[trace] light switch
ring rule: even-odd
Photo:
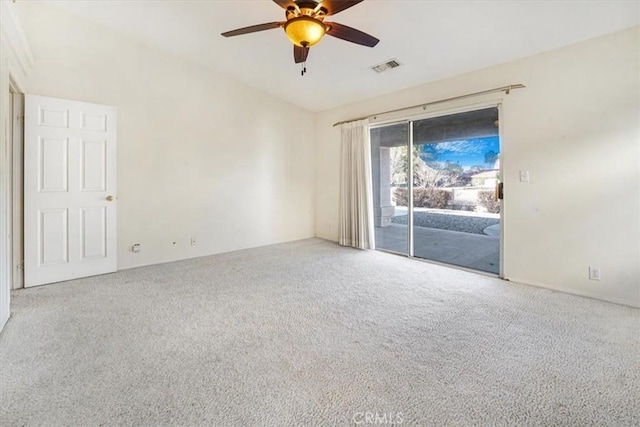
[[[529,182],[529,171],[527,170],[521,170],[519,174],[520,180],[520,182]]]

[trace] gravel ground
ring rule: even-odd
[[[414,212],[414,225],[422,227],[442,229],[483,235],[483,231],[486,227],[500,223],[498,219],[469,216],[451,215],[439,213],[419,212]],[[407,224],[407,214],[401,216],[397,216],[392,219],[392,223],[401,224]]]

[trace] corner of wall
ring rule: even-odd
[[[30,72],[33,62],[33,58],[24,31],[15,11],[15,7],[10,1],[0,1],[0,171],[8,171],[12,170],[7,148],[8,142],[6,124],[13,118],[8,117],[9,111],[9,99],[10,81],[21,89],[24,81]],[[10,178],[7,173],[0,174],[0,332],[6,323],[10,315],[11,261],[11,254],[12,242],[9,238],[9,220],[12,207],[10,200]]]

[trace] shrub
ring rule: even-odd
[[[451,192],[446,190],[430,188],[414,188],[414,207],[420,207],[440,209],[446,209],[451,198]],[[394,198],[396,202],[396,205],[403,206],[408,206],[408,188],[396,188],[394,191]]]
[[[488,213],[500,213],[500,201],[495,199],[495,195],[494,191],[480,191],[478,194],[478,203],[486,209]]]
[[[408,189],[406,188],[395,188],[393,191],[393,199],[395,202],[396,206],[408,206]]]

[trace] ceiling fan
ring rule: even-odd
[[[356,29],[334,22],[324,22],[325,17],[336,14],[353,6],[364,0],[322,0],[318,1],[308,0],[272,0],[285,10],[286,21],[273,22],[246,27],[222,33],[223,37],[229,37],[247,34],[277,28],[283,28],[289,39],[294,45],[294,63],[305,63],[308,56],[310,47],[318,43],[325,34],[367,47],[373,47],[378,44],[379,40],[372,36]],[[303,65],[303,75],[307,72]]]

